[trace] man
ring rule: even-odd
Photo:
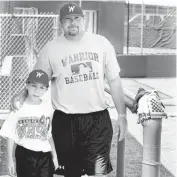
[[[60,10],[60,17],[61,25],[64,34],[56,39],[48,43],[42,50],[35,66],[35,69],[41,69],[48,73],[51,80],[51,98],[53,107],[55,110],[53,117],[52,127],[52,133],[57,153],[59,164],[65,167],[64,174],[65,177],[79,177],[83,174],[87,174],[89,176],[99,176],[106,177],[107,174],[113,170],[110,162],[110,152],[112,137],[112,126],[106,103],[106,98],[104,94],[104,79],[106,78],[109,84],[112,97],[119,115],[119,119],[118,124],[120,132],[119,141],[124,140],[127,129],[126,111],[123,91],[119,73],[120,69],[116,57],[114,48],[108,40],[102,36],[90,33],[84,31],[84,18],[82,9],[74,4],[70,3],[64,5]],[[80,66],[83,62],[91,69],[90,72],[79,72]]]

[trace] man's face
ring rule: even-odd
[[[67,16],[62,19],[61,20],[61,24],[64,31],[64,34],[72,36],[75,36],[84,31],[84,18],[81,16],[74,15],[70,16]]]

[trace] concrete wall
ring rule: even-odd
[[[146,75],[146,57],[138,56],[119,56],[118,58],[118,62],[120,66],[121,70],[120,75],[123,77],[145,77]]]
[[[114,46],[117,53],[123,53],[124,32],[124,7],[125,3],[124,1],[120,2],[111,1],[107,2],[83,2],[83,7],[84,9],[93,10],[97,10],[98,12],[98,34],[100,34],[106,37]]]
[[[147,77],[175,77],[176,75],[176,56],[174,55],[156,55],[158,56],[152,55],[154,56],[148,56],[147,59]]]
[[[121,72],[120,73],[121,77],[176,77],[176,68],[177,70],[176,63],[176,55],[135,55],[137,56],[129,55],[125,56],[119,56],[118,58],[118,62],[121,68]]]
[[[112,1],[106,1],[108,2],[102,1],[82,1],[82,6],[84,10],[97,10],[98,14],[98,19],[97,24],[98,30],[98,34],[104,35],[114,46],[117,53],[123,53],[123,49],[124,31],[124,9],[125,1],[118,1],[120,2]],[[60,7],[66,2],[60,1],[11,1],[10,4],[10,8],[13,13],[13,7],[34,7],[38,8],[39,12],[53,12],[53,13],[58,15]],[[76,4],[80,1],[72,1]]]

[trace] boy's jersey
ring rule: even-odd
[[[54,109],[60,110],[66,113],[86,113],[98,111],[103,110],[107,108],[106,99],[104,91],[105,86],[104,83],[105,76],[108,81],[114,79],[119,76],[120,69],[117,60],[116,56],[115,51],[112,45],[107,39],[102,36],[91,33],[86,33],[80,41],[71,41],[67,40],[64,36],[60,36],[60,37],[52,41],[42,50],[39,58],[35,66],[35,69],[41,69],[47,72],[50,78],[53,78],[51,83],[52,103]]]
[[[9,116],[6,119],[0,131],[0,135],[6,138],[9,138],[13,140],[19,145],[31,150],[36,151],[41,151],[46,152],[51,151],[51,147],[49,141],[48,141],[51,136],[51,122],[53,114],[53,110],[50,105],[50,104],[42,102],[40,105],[31,105],[24,103],[22,108],[19,111],[15,112],[11,112]]]

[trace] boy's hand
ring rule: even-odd
[[[7,163],[8,171],[10,175],[10,176],[15,177],[15,173],[16,173],[15,167],[13,159],[8,159]]]
[[[57,156],[55,156],[53,157],[53,161],[55,169],[56,170],[59,166]]]

